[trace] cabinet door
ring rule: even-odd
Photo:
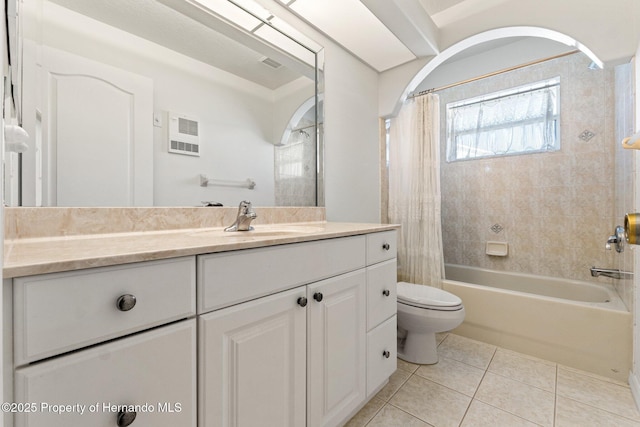
[[[396,314],[367,334],[367,395],[370,396],[381,387],[396,370],[397,366],[397,327]]]
[[[306,301],[298,301],[305,296],[305,288],[302,287],[227,308],[200,316],[199,325],[199,423],[200,427],[240,426],[244,427],[267,426],[301,426],[305,425],[306,341]]]
[[[397,298],[396,291],[397,271],[396,258],[367,267],[367,331],[371,330],[384,321],[397,313]]]
[[[121,412],[129,418],[136,411],[133,427],[153,427],[196,426],[196,325],[193,319],[167,326],[15,370],[16,402],[33,404],[32,412],[17,412],[15,419],[15,427],[70,427],[79,426],[109,427],[116,426]]]
[[[195,315],[195,257],[169,259],[25,277],[14,279],[15,359],[16,366],[28,363],[135,332]],[[119,299],[128,294],[133,295],[135,304],[125,310],[117,306]]]
[[[308,400],[307,426],[333,426],[342,423],[364,401],[366,389],[366,275],[364,269],[353,272],[307,286],[309,304],[308,311],[308,382],[307,386]]]

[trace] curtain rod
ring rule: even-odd
[[[428,89],[409,96],[406,99],[410,99],[454,87],[486,78],[505,73],[519,69],[551,60],[571,55],[580,52],[579,50],[572,51],[553,56],[538,60],[533,61],[519,65],[503,69],[465,80],[435,88]]]

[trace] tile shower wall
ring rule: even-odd
[[[594,280],[588,271],[591,266],[614,268],[614,254],[604,248],[607,237],[612,233],[614,220],[614,167],[616,142],[614,127],[614,73],[611,69],[589,70],[590,60],[581,54],[573,54],[441,91],[442,159],[446,158],[445,107],[447,103],[557,76],[561,78],[561,148],[558,152],[522,155],[447,163],[443,160],[441,167],[443,237],[445,262],[501,270],[583,280]],[[505,258],[485,255],[486,241],[507,241],[510,253]]]
[[[302,122],[298,124],[304,130],[292,132],[287,143],[282,146],[275,146],[275,205],[280,206],[307,206],[324,206],[324,199],[322,194],[317,194],[317,189],[324,187],[318,185],[317,179],[321,175],[317,173],[315,128],[312,122]]]
[[[619,144],[614,144],[615,150],[615,206],[614,225],[623,225],[624,214],[633,211],[635,204],[635,163],[633,151],[626,150]],[[634,95],[633,68],[630,63],[617,66],[615,70],[615,141],[620,141],[634,133]],[[612,280],[617,291],[629,309],[633,313],[633,294],[634,290],[632,278],[625,280]],[[634,251],[627,246],[623,252],[615,257],[615,268],[625,271],[634,271]]]

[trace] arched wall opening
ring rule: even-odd
[[[603,61],[594,54],[589,48],[573,38],[567,35],[557,31],[539,27],[527,26],[513,26],[489,30],[469,37],[447,48],[424,65],[411,79],[397,98],[390,114],[384,114],[385,118],[395,117],[398,113],[404,101],[411,95],[424,79],[428,76],[437,68],[452,58],[468,49],[478,46],[485,43],[503,39],[529,37],[546,39],[560,43],[583,53],[600,68],[603,68]]]

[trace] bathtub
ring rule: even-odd
[[[526,274],[502,272],[457,265],[447,264],[443,289],[460,297],[463,301],[466,312],[465,322],[452,332],[460,335],[523,353],[626,382],[631,368],[632,350],[632,316],[611,286]]]

